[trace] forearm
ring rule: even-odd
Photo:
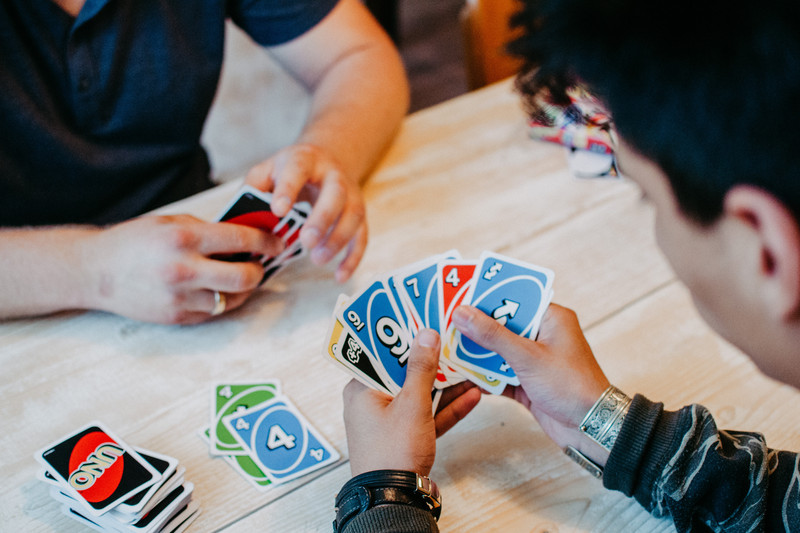
[[[85,307],[88,277],[84,266],[87,260],[86,241],[100,230],[92,227],[51,227],[47,228],[0,229],[0,319],[47,314],[58,311]]]
[[[408,108],[409,90],[404,68],[396,48],[359,0],[341,0],[322,22],[305,34],[291,42],[271,48],[272,55],[309,90],[312,100],[308,119],[298,141],[316,146],[335,159],[347,177],[360,182],[367,175],[393,137]]]
[[[800,478],[796,454],[769,450],[761,434],[719,431],[707,410],[700,406],[689,406],[677,412],[663,411],[663,407],[637,395],[606,465],[604,485],[634,497],[646,508],[658,516],[670,515],[679,531],[686,531],[700,523],[724,530],[783,531],[800,531],[800,512],[797,507],[800,496],[798,485]]]
[[[362,181],[378,160],[396,133],[400,123],[407,111],[409,99],[407,81],[397,52],[388,44],[372,43],[351,51],[334,66],[313,90],[312,105],[309,118],[298,142],[311,144],[320,147],[336,159],[348,177]]]

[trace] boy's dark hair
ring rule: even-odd
[[[524,32],[508,46],[510,51],[526,61],[516,83],[532,112],[541,93],[565,104],[564,88],[579,82],[587,86],[608,107],[618,132],[630,145],[661,168],[668,177],[682,211],[700,223],[709,225],[721,215],[724,195],[735,184],[751,184],[772,193],[800,220],[800,4],[797,0],[753,2],[731,1],[553,0],[520,0],[521,9],[512,19],[512,24]]]

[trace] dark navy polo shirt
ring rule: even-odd
[[[318,23],[337,4],[335,0],[87,0],[77,18],[71,17],[50,0],[4,0],[0,5],[0,226],[56,224],[84,222],[102,224],[125,219],[210,187],[208,160],[199,142],[204,122],[217,88],[223,55],[225,19],[229,17],[259,43],[266,46],[283,43],[297,37]]]

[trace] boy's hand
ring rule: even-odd
[[[525,405],[537,419],[545,432],[561,447],[570,444],[583,451],[591,448],[588,438],[581,434],[578,427],[584,416],[610,384],[596,360],[583,334],[574,311],[552,304],[544,316],[537,342],[517,335],[474,307],[462,306],[453,312],[453,323],[460,332],[480,345],[501,355],[513,367],[521,386],[507,388],[505,394]]]
[[[470,412],[479,401],[481,394],[472,384],[462,383],[444,391],[435,418],[433,415],[431,393],[437,370],[439,354],[439,336],[434,330],[425,329],[415,338],[410,351],[406,381],[400,393],[395,398],[368,388],[353,379],[344,390],[344,415],[351,469],[353,476],[370,471],[384,469],[404,470],[428,475],[433,465],[436,451],[436,438],[447,431]]]

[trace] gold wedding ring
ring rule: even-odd
[[[221,314],[225,312],[227,303],[225,294],[220,292],[221,291],[214,290],[214,307],[211,312],[211,316],[216,316]]]

